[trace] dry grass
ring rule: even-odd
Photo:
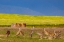
[[[43,28],[35,28],[33,36],[33,38],[30,38],[29,33],[30,33],[30,29],[32,28],[29,28],[23,29],[25,36],[24,34],[24,38],[22,35],[16,36],[15,37],[17,30],[18,32],[18,29],[6,28],[2,28],[4,29],[0,28],[0,35],[1,33],[0,38],[0,42],[64,42],[63,40],[64,40],[64,39],[55,39],[50,40],[46,39],[42,38],[44,39],[39,40],[39,36],[35,33],[37,32],[41,33],[42,30],[43,32]],[[10,29],[11,33],[9,37],[4,37],[7,29]],[[63,31],[64,33],[64,28],[52,28],[55,30],[61,30],[62,32],[63,37],[64,36]],[[51,30],[51,28],[47,28],[50,30]]]

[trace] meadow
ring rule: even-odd
[[[37,32],[34,33],[32,39],[29,35],[30,31],[29,29],[23,30],[24,34],[24,36],[21,35],[17,36],[16,35],[16,34],[18,30],[19,29],[11,29],[9,28],[11,32],[9,37],[4,36],[0,36],[0,42],[64,42],[64,39],[53,39],[51,40],[43,38],[44,39],[39,40],[39,36],[35,33]],[[2,27],[0,29],[0,35],[5,35],[8,28],[1,29]],[[42,29],[41,30],[39,29],[38,31],[41,31]]]
[[[13,23],[26,23],[28,25],[48,25],[46,26],[51,25],[60,25],[64,26],[64,16],[35,16],[27,15],[15,14],[4,14],[0,13],[0,25],[11,25]]]
[[[36,26],[63,26],[64,29],[64,16],[36,16],[26,15],[22,15],[18,14],[20,15],[16,14],[4,14],[0,13],[0,26],[12,25],[10,24],[15,23],[26,23],[28,27],[29,26],[34,26],[32,25]],[[32,35],[34,35],[33,38],[30,38],[29,34],[30,30],[24,30],[25,36],[23,37],[22,35],[16,36],[15,36],[17,31],[19,30],[17,29],[13,29],[6,27],[7,28],[0,27],[0,35],[5,35],[6,34],[6,30],[9,29],[10,29],[11,33],[9,37],[4,36],[0,36],[0,42],[64,42],[64,39],[55,39],[51,40],[45,39],[44,38],[41,40],[39,40],[39,36],[35,33]],[[40,27],[38,27],[38,28],[39,28]],[[54,27],[52,27],[52,28],[53,28]]]

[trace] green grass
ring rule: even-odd
[[[6,40],[0,40],[0,42],[64,42],[64,40],[57,39],[53,40],[48,40],[44,39],[40,40],[36,38],[31,39],[29,38],[22,38],[16,37],[12,37],[10,38],[6,38]]]
[[[9,25],[13,23],[22,23],[23,22],[28,24],[26,25],[41,25],[45,24],[54,25],[64,24],[64,16],[36,16],[24,15],[12,14],[0,14],[0,25]]]

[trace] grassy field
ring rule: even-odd
[[[51,40],[45,39],[39,40],[39,38],[37,34],[35,33],[33,34],[33,38],[30,38],[29,34],[29,30],[25,30],[24,33],[25,33],[24,38],[22,35],[16,36],[15,35],[18,30],[13,29],[9,30],[11,31],[11,33],[9,37],[8,38],[4,36],[0,36],[0,40],[0,42],[64,42],[64,39],[55,39]],[[0,35],[2,34],[5,35],[7,29],[1,30],[0,28]],[[41,31],[41,30],[40,29],[40,31]]]
[[[26,25],[42,25],[46,24],[51,25],[55,25],[64,24],[64,16],[36,16],[24,15],[12,14],[0,14],[0,25],[11,25],[13,23],[22,23],[23,22],[28,24]]]
[[[11,14],[0,14],[0,25],[11,25],[13,23],[22,23],[23,22],[28,24],[26,25],[45,25],[43,24],[48,25],[63,25],[64,27],[64,16],[35,16],[25,15]],[[16,36],[15,35],[18,30],[11,29],[11,33],[9,37],[7,39],[6,36],[0,36],[0,42],[64,42],[64,39],[55,39],[51,40],[45,39],[39,40],[39,38],[37,34],[36,33],[32,34],[34,35],[33,38],[30,38],[29,33],[31,31],[27,30],[23,32],[25,33],[24,38],[22,35]],[[8,29],[0,28],[0,35],[5,35],[6,34],[6,30]],[[5,30],[2,30],[3,29]]]

